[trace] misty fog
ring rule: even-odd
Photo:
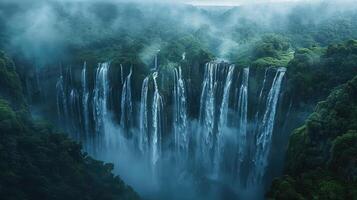
[[[313,105],[298,103],[289,92],[291,75],[287,65],[293,58],[298,48],[312,48],[346,40],[357,36],[357,4],[351,1],[309,1],[287,0],[257,1],[157,0],[74,0],[34,0],[20,1],[2,0],[0,4],[0,47],[17,60],[32,115],[39,118],[43,117],[56,125],[57,129],[65,132],[83,146],[83,151],[97,159],[114,164],[114,173],[130,186],[144,199],[263,199],[274,178],[282,175],[284,166],[283,162],[290,132],[301,125],[313,109]],[[277,65],[259,69],[259,49],[269,48],[263,43],[268,39],[283,41],[275,47],[279,52]],[[331,34],[341,33],[338,38]],[[311,63],[318,62],[311,58]]]

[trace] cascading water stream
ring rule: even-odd
[[[125,83],[124,82],[124,75],[123,72],[124,74],[123,70],[123,66],[124,65],[120,64],[120,70],[121,84]]]
[[[68,111],[67,102],[67,98],[64,86],[64,80],[62,74],[58,79],[56,85],[56,97],[57,109],[59,120],[65,123],[68,118]]]
[[[133,117],[132,116],[132,98],[131,85],[132,69],[131,69],[129,74],[126,78],[124,82],[122,93],[121,102],[121,121],[120,121],[122,128],[126,131],[128,131],[130,127],[131,129]]]
[[[248,146],[247,145],[247,127],[248,123],[247,119],[248,105],[248,92],[249,72],[249,68],[244,68],[243,71],[242,83],[239,91],[238,102],[238,155],[237,172],[239,176],[241,172],[241,166],[246,156]]]
[[[148,113],[147,106],[148,100],[147,102],[148,94],[148,89],[149,77],[146,77],[143,81],[141,93],[140,112],[140,118],[139,116],[140,123],[139,144],[139,150],[140,150],[142,154],[146,154],[148,150],[149,146],[148,127]]]
[[[252,171],[251,170],[252,175],[249,180],[254,184],[258,184],[262,182],[265,174],[266,169],[268,165],[268,160],[271,147],[272,137],[275,122],[275,118],[282,82],[287,68],[278,68],[276,73],[270,90],[267,97],[266,105],[264,114],[258,130],[258,134],[256,137],[256,149],[253,160],[254,164]]]
[[[199,117],[200,129],[197,140],[199,144],[198,155],[199,159],[203,161],[203,165],[207,166],[211,164],[211,153],[213,149],[214,143],[214,137],[215,115],[215,107],[216,99],[215,101],[216,87],[217,83],[216,83],[218,63],[211,62],[206,64],[202,90],[200,104],[200,115]]]
[[[258,112],[256,112],[255,117],[255,124],[256,122],[254,132],[256,132],[258,127],[259,121],[259,113],[260,115],[259,110],[260,106],[262,103],[263,98],[264,94],[264,91],[266,87],[267,78],[268,74],[268,71],[272,68],[269,68],[265,69],[264,77],[261,89],[259,94],[258,103],[257,108],[258,106]]]
[[[83,122],[83,126],[85,137],[86,140],[89,141],[89,129],[90,131],[89,124],[89,92],[87,86],[87,70],[86,61],[83,66],[83,68],[81,74],[82,93],[82,110]],[[85,147],[87,149],[89,149],[90,142],[87,142]]]
[[[233,77],[235,66],[230,64],[228,74],[225,83],[224,88],[223,97],[220,110],[219,122],[218,126],[217,139],[215,151],[214,166],[215,175],[219,176],[218,175],[220,170],[220,166],[223,158],[222,159],[222,154],[224,150],[224,144],[226,135],[225,134],[227,127],[228,118],[229,104],[229,100],[231,88]]]
[[[58,117],[70,128],[75,125],[77,129],[82,129],[79,133],[84,135],[73,135],[76,139],[82,141],[87,151],[94,156],[109,162],[113,161],[119,166],[126,162],[135,162],[136,167],[146,167],[143,172],[154,178],[152,182],[160,181],[161,173],[160,166],[171,166],[169,162],[174,160],[178,168],[167,173],[180,173],[180,178],[185,179],[191,170],[212,181],[224,182],[228,180],[234,182],[236,186],[243,190],[252,186],[261,186],[268,165],[276,112],[283,80],[286,68],[279,68],[274,77],[270,76],[274,69],[266,70],[261,91],[256,91],[254,85],[248,87],[248,82],[256,81],[251,77],[249,68],[243,68],[238,74],[238,68],[223,62],[210,62],[205,65],[199,109],[198,124],[190,113],[196,107],[189,104],[189,100],[192,96],[189,83],[189,79],[185,79],[182,69],[178,67],[173,70],[173,92],[168,91],[164,81],[157,71],[150,74],[143,80],[141,87],[141,100],[135,105],[136,96],[132,93],[136,85],[134,81],[135,73],[131,69],[129,74],[124,77],[122,65],[110,71],[121,71],[116,75],[117,80],[111,75],[109,80],[110,63],[100,63],[94,71],[93,91],[90,91],[90,79],[92,70],[88,70],[85,62],[82,68],[80,84],[69,77],[71,70],[67,69],[66,76],[59,76],[56,85],[56,96]],[[165,108],[163,98],[170,98],[166,106],[172,106],[172,113],[164,113]],[[121,91],[121,95],[110,93],[110,87],[114,91]],[[119,103],[109,106],[109,100]],[[257,98],[253,95],[248,98],[248,94],[258,93]],[[134,116],[136,108],[138,104],[138,116]],[[113,111],[113,118],[108,114]],[[253,103],[258,101],[258,107]],[[253,116],[248,115],[248,110]],[[122,134],[124,130],[127,135]],[[141,156],[137,157],[139,151]]]
[[[151,144],[152,152],[151,158],[152,164],[154,170],[159,160],[161,152],[161,132],[162,126],[161,122],[162,118],[162,113],[163,103],[161,95],[160,95],[157,82],[158,72],[154,72],[153,74],[154,86],[155,89],[152,107],[152,118],[153,122],[152,126],[153,126],[152,136],[152,140]]]
[[[180,156],[180,158],[182,158],[181,156],[187,156],[189,145],[189,137],[187,128],[188,128],[187,104],[186,96],[185,85],[184,81],[182,77],[182,72],[181,67],[174,69],[174,90],[173,94],[174,100],[174,139],[176,154],[177,152]]]
[[[98,137],[102,136],[104,133],[105,142],[108,147],[111,138],[105,130],[105,122],[108,118],[108,112],[107,107],[109,87],[108,73],[109,69],[109,63],[102,63],[100,64],[99,64],[96,71],[95,80],[95,84],[93,102],[93,117],[95,125],[96,135]]]
[[[79,131],[77,128],[79,124],[79,128],[81,125],[80,107],[79,100],[79,98],[78,93],[76,89],[71,89],[70,94],[70,98],[69,102],[71,113],[70,111],[71,116],[72,128],[76,134],[75,133],[75,138],[78,140],[80,140],[80,134],[78,133]],[[78,122],[78,125],[77,124]]]
[[[181,55],[183,61],[184,60],[186,59],[186,52],[182,53],[182,57]]]

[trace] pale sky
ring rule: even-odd
[[[199,6],[236,6],[248,4],[267,4],[272,3],[293,2],[313,2],[330,1],[334,1],[339,2],[340,0],[1,0],[0,1],[11,2],[17,1],[22,2],[40,2],[53,1],[68,2],[79,1],[86,2],[84,1],[92,2],[99,1],[99,2],[103,1],[124,2],[137,2],[148,3],[152,2],[171,3],[182,3],[194,5]],[[340,1],[356,1],[354,0],[342,0]]]
[[[189,4],[201,6],[235,6],[245,4],[249,4],[272,3],[291,2],[315,2],[324,1],[322,0],[182,0],[185,2]]]

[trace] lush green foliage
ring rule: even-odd
[[[295,52],[294,58],[288,65],[289,70],[288,71],[289,80],[288,87],[288,91],[294,100],[295,102],[306,103],[310,103],[324,98],[330,93],[331,89],[353,78],[353,76],[357,74],[357,40],[350,40],[344,43],[335,45],[330,45],[327,49],[315,47],[299,49]]]
[[[268,196],[274,199],[357,199],[357,177],[356,173],[357,163],[357,136],[356,132],[357,128],[357,76],[350,81],[332,92],[329,96],[326,101],[320,102],[316,108],[315,112],[311,114],[303,127],[296,129],[291,137],[287,155],[286,168],[286,173],[291,175],[275,180]]]
[[[357,30],[357,25],[356,21],[357,17],[356,13],[353,8],[341,11],[338,4],[333,5],[322,4],[314,7],[305,6],[301,5],[294,8],[292,12],[290,13],[288,23],[288,34],[291,35],[290,37],[294,38],[293,42],[295,46],[311,47],[315,45],[326,46],[332,43],[338,43],[352,38],[356,38]],[[320,18],[316,16],[329,16],[325,18]],[[333,11],[330,14],[329,11]],[[305,17],[301,17],[302,14]]]
[[[267,35],[262,38],[260,42],[256,43],[254,47],[254,55],[252,55],[256,58],[267,57],[274,57],[274,58],[278,57],[279,51],[286,51],[288,50],[290,46],[288,42],[284,37],[277,35]]]
[[[243,67],[251,66],[253,75],[256,68],[260,71],[255,79],[250,77],[249,88],[258,87],[259,74],[267,67],[288,67],[287,78],[287,94],[294,104],[301,107],[324,99],[334,87],[347,81],[357,74],[357,41],[351,40],[343,44],[329,45],[357,37],[357,16],[355,11],[329,12],[336,9],[325,8],[326,4],[294,6],[287,11],[272,13],[264,6],[253,9],[241,7],[233,8],[217,15],[194,7],[179,6],[172,8],[160,5],[113,4],[109,2],[88,4],[82,3],[64,4],[53,1],[47,5],[51,14],[49,18],[38,22],[33,26],[33,19],[28,20],[29,24],[20,20],[29,16],[35,18],[40,11],[28,4],[19,5],[10,3],[0,5],[0,46],[11,50],[12,55],[27,61],[29,69],[22,73],[35,71],[35,60],[57,68],[59,63],[82,68],[83,62],[87,62],[89,74],[93,74],[98,62],[111,61],[110,81],[118,76],[122,64],[126,76],[133,69],[133,97],[136,102],[140,98],[141,81],[149,74],[154,65],[154,56],[158,55],[160,76],[159,81],[160,91],[166,103],[171,103],[170,93],[172,85],[173,69],[181,65],[189,94],[200,94],[204,63],[217,57],[227,59]],[[20,82],[14,64],[1,52],[0,57],[0,97],[8,101],[0,100],[0,198],[9,199],[128,199],[137,198],[135,194],[116,177],[111,174],[112,166],[94,160],[80,152],[80,147],[55,131],[50,126],[32,122],[25,105]],[[269,196],[276,199],[349,199],[356,198],[356,103],[356,78],[353,81],[332,93],[326,101],[321,103],[301,128],[295,130],[291,138],[288,152],[287,171],[289,175],[275,181]],[[199,98],[190,96],[192,104],[190,111],[199,109]],[[122,82],[112,81],[114,92],[118,97]],[[94,84],[93,76],[89,76],[89,86]],[[276,4],[271,10],[280,10],[280,5]],[[36,34],[25,34],[31,31],[34,26]],[[80,85],[80,79],[75,79],[75,84]]]
[[[4,98],[12,102],[24,103],[21,92],[20,82],[14,68],[10,68],[6,65],[2,64],[0,77],[2,82],[0,89],[8,93],[0,98],[0,197],[4,200],[35,200],[39,199],[64,200],[91,199],[95,200],[100,199],[108,200],[113,199],[139,199],[138,195],[128,186],[123,183],[119,177],[112,175],[113,165],[94,160],[81,151],[81,146],[70,140],[66,136],[55,131],[53,127],[45,123],[38,122],[34,122],[31,118],[25,106],[11,105]],[[2,55],[0,60],[4,61],[4,55]]]
[[[16,72],[15,66],[13,62],[6,56],[4,52],[0,51],[0,87],[0,97],[3,97],[10,98],[13,105],[18,106],[22,105],[25,102],[23,101],[22,88],[21,83],[18,75]]]
[[[342,177],[349,181],[357,181],[356,171],[357,169],[357,162],[356,158],[357,152],[357,134],[356,130],[352,130],[341,136],[339,136],[333,141],[332,152],[331,157],[329,161],[329,165],[332,171],[334,171]]]
[[[237,53],[238,54],[235,59],[237,64],[245,66],[250,66],[254,68],[265,68],[273,66],[276,67],[283,67],[287,66],[289,62],[294,56],[294,51],[290,47],[290,43],[289,39],[278,34],[266,34],[261,36],[261,38],[253,43],[252,45],[248,45],[246,49]]]

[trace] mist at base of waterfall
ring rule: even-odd
[[[218,178],[216,174],[205,175],[199,171],[201,169],[195,169],[195,165],[197,161],[193,160],[181,161],[176,162],[175,158],[176,153],[173,151],[166,150],[160,160],[159,166],[155,170],[150,164],[150,157],[141,155],[137,148],[133,139],[129,139],[123,136],[124,130],[119,126],[114,123],[110,118],[105,120],[105,129],[112,141],[121,141],[119,142],[113,142],[107,141],[106,146],[100,150],[86,149],[89,153],[97,159],[102,160],[107,163],[114,163],[114,175],[119,175],[127,185],[129,185],[140,194],[143,199],[150,200],[162,200],[166,199],[179,200],[190,200],[205,199],[210,200],[223,199],[227,200],[246,199],[263,199],[264,190],[260,187],[244,188],[240,187],[239,184],[223,178]],[[191,130],[195,130],[198,125],[196,119],[189,122]],[[225,129],[228,138],[233,138],[233,130]],[[138,129],[132,129],[132,133],[138,133]],[[87,147],[90,145],[82,144]]]
[[[133,101],[131,80],[132,76],[132,70],[126,75],[125,82],[122,69],[120,73],[121,92],[119,113],[113,109],[112,92],[113,80],[109,78],[110,63],[99,63],[94,74],[94,87],[91,93],[86,82],[87,77],[85,63],[82,70],[82,89],[80,90],[71,84],[72,76],[72,69],[67,69],[68,73],[59,77],[56,87],[57,91],[57,99],[58,117],[68,127],[72,127],[72,138],[82,142],[85,151],[97,159],[110,163],[114,163],[116,173],[129,185],[146,199],[262,199],[267,181],[268,169],[270,158],[276,114],[286,68],[270,68],[266,69],[261,85],[255,92],[260,96],[256,99],[258,106],[250,105],[251,99],[256,98],[249,94],[249,81],[250,77],[249,68],[240,68],[227,63],[218,63],[213,61],[206,64],[200,98],[199,116],[194,118],[188,114],[189,99],[186,94],[186,80],[182,75],[181,67],[173,68],[174,80],[172,95],[165,94],[160,87],[160,73],[156,71],[147,75],[142,84],[140,102]],[[173,98],[173,104],[169,105],[165,103],[165,98]],[[248,107],[255,108],[248,118]],[[173,112],[167,112],[171,107]],[[114,117],[119,114],[119,119]]]

